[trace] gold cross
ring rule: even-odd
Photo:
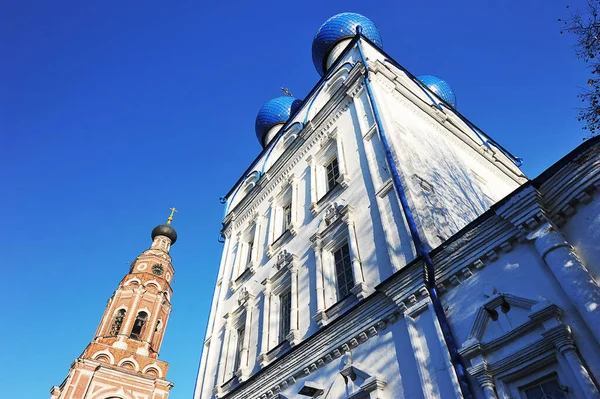
[[[174,208],[170,208],[171,212],[170,216],[168,218],[167,225],[171,225],[170,224],[173,219],[173,216],[176,211],[177,213],[177,209],[173,207]]]

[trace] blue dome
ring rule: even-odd
[[[443,100],[454,108],[456,108],[457,101],[454,92],[450,86],[447,82],[437,77],[430,75],[421,75],[416,78],[420,81]]]
[[[312,54],[313,62],[318,73],[322,76],[325,74],[325,62],[330,51],[339,40],[346,38],[356,36],[356,27],[360,25],[362,28],[362,34],[378,46],[383,49],[382,39],[380,33],[372,21],[360,14],[347,12],[338,14],[328,19],[318,30],[313,40],[312,47]]]
[[[292,113],[296,111],[302,102],[302,101],[290,96],[282,96],[273,99],[264,104],[258,112],[255,122],[255,129],[257,137],[261,145],[265,146],[264,137],[270,128],[279,123],[285,123],[290,117]]]

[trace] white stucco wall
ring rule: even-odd
[[[296,397],[303,381],[311,381],[331,390],[333,397],[346,397],[352,389],[338,373],[349,364],[343,353],[350,349],[355,367],[387,384],[378,398],[460,397],[458,386],[418,265],[413,263],[415,253],[389,171],[362,76],[356,80],[358,53],[355,48],[310,99],[253,164],[248,178],[229,194],[224,232],[226,240],[194,397],[198,399],[217,397],[258,397],[279,392],[284,397]],[[377,103],[417,225],[430,247],[435,248],[527,180],[505,155],[484,149],[484,144],[469,145],[478,138],[460,120],[451,127],[419,102],[430,101],[400,68],[390,65],[372,78]],[[562,310],[558,326],[570,326],[574,342],[593,376],[600,377],[599,348],[589,326],[574,307],[571,298],[530,242],[518,241],[519,228],[496,218],[488,223],[499,232],[493,239],[481,239],[482,231],[462,236],[460,246],[450,246],[437,253],[443,302],[458,345],[468,345],[475,318],[489,301],[504,294],[525,305],[513,306],[501,322],[486,322],[481,340],[490,342],[515,329],[519,331],[499,349],[486,354],[492,363],[537,342],[549,353],[546,367],[555,367],[562,383],[576,384],[570,363],[558,356],[543,334],[555,325],[545,319],[530,319],[538,304],[550,304]],[[564,233],[594,274],[599,270],[594,260],[600,248],[596,243],[599,205],[596,199],[578,212],[564,224]],[[336,296],[334,270],[330,253],[332,240],[350,240],[354,258],[361,263],[353,271],[356,282],[364,276],[364,284],[342,301]],[[278,348],[277,290],[286,285],[297,288],[297,335]],[[237,380],[231,366],[236,348],[236,329],[244,313],[246,320],[245,359],[248,365]],[[325,194],[322,166],[333,154],[337,157],[341,174],[339,186]],[[281,234],[282,205],[292,202],[292,233]],[[497,391],[515,389],[518,377],[497,376]],[[365,44],[369,63],[383,65],[385,57]],[[246,271],[247,238],[253,237],[253,261]],[[389,84],[397,77],[416,94],[410,95]],[[265,314],[268,292],[275,293],[269,303],[276,308]],[[279,256],[286,250],[295,259],[290,263]],[[323,247],[320,273],[317,256],[319,244]],[[484,263],[472,254],[479,250]],[[573,392],[584,392],[578,384]],[[505,252],[497,254],[500,244]]]

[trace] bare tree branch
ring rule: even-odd
[[[577,10],[573,12],[568,5],[569,12],[569,16],[567,20],[558,19],[565,25],[560,33],[566,32],[574,35],[576,38],[575,55],[589,65],[591,72],[591,76],[587,82],[587,86],[578,96],[584,105],[583,107],[579,109],[578,120],[584,122],[584,129],[589,131],[592,136],[600,134],[600,20],[597,13],[600,9],[600,0],[587,0],[587,9],[583,12]]]

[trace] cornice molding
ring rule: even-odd
[[[228,230],[229,225],[234,221],[234,229],[242,225],[250,213],[255,212],[257,207],[283,182],[288,179],[291,172],[300,161],[305,158],[310,150],[324,139],[328,139],[330,131],[336,122],[353,102],[353,98],[347,94],[350,87],[360,90],[363,84],[360,72],[353,73],[355,66],[344,82],[306,126],[299,132],[298,137],[284,152],[261,178],[256,185],[229,213],[223,221],[224,230]]]
[[[244,398],[249,397],[270,398],[329,363],[343,355],[347,351],[363,343],[397,320],[399,314],[396,306],[383,295],[375,294],[348,313],[344,314],[334,321],[326,328],[322,329],[288,352],[283,358],[275,359],[265,368],[252,377],[246,382],[223,396],[225,398]]]
[[[466,132],[460,127],[457,119],[454,115],[442,112],[436,107],[425,102],[404,83],[404,79],[398,76],[378,60],[373,69],[372,79],[388,89],[389,93],[415,115],[422,119],[438,132],[449,139],[454,143],[466,150],[465,152],[476,162],[487,169],[496,176],[509,184],[522,183],[527,180],[524,174],[512,164],[505,165],[503,161],[495,156],[495,152],[491,151],[477,139],[472,137],[472,133]],[[481,156],[473,156],[473,152],[478,154]],[[520,171],[520,176],[516,171]]]

